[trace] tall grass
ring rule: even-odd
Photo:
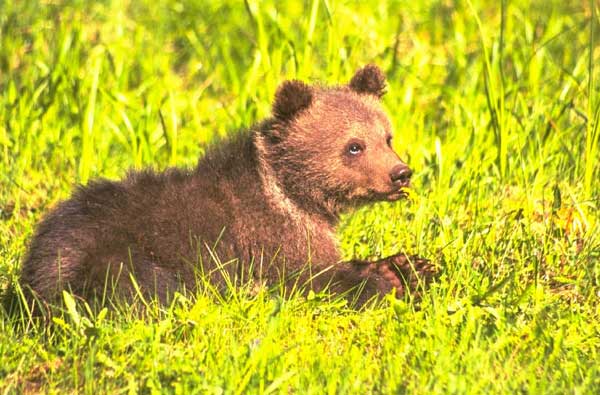
[[[19,267],[35,225],[47,210],[70,193],[75,185],[96,177],[121,178],[130,167],[192,167],[214,137],[238,133],[268,115],[277,84],[289,78],[344,84],[358,67],[374,61],[390,77],[384,102],[395,129],[394,148],[415,170],[413,195],[409,201],[374,205],[345,216],[339,230],[340,246],[347,257],[381,257],[403,250],[428,257],[440,267],[441,276],[418,305],[412,299],[387,301],[359,312],[321,294],[300,295],[240,287],[224,298],[209,289],[178,298],[171,306],[122,306],[96,312],[66,293],[63,310],[46,324],[0,311],[0,388],[2,393],[511,393],[597,393],[600,388],[600,291],[599,150],[598,33],[600,14],[596,1],[572,2],[558,0],[377,2],[309,1],[304,2],[244,1],[40,1],[5,1],[0,8],[0,291],[17,284]]]
[[[598,100],[598,94],[595,82],[594,68],[595,64],[594,53],[596,49],[595,34],[595,18],[598,17],[597,4],[590,0],[589,44],[588,51],[588,80],[587,99],[588,99],[586,128],[585,149],[584,186],[586,197],[591,198],[593,193],[592,188],[592,181],[596,176],[596,169],[595,165],[599,142],[600,134],[600,129],[599,125],[600,119],[600,100]]]

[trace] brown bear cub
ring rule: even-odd
[[[131,173],[122,181],[97,180],[79,188],[70,199],[58,205],[39,225],[22,268],[22,287],[37,298],[51,302],[60,300],[63,288],[90,301],[117,295],[131,301],[140,294],[167,303],[175,291],[197,289],[202,275],[218,289],[254,281],[268,285],[284,284],[318,291],[327,290],[344,295],[358,305],[394,290],[397,295],[416,290],[435,273],[427,260],[400,254],[375,262],[354,261],[342,262],[336,244],[334,228],[342,211],[374,201],[395,201],[404,195],[403,189],[409,185],[411,171],[391,148],[391,124],[379,103],[385,88],[385,79],[378,67],[370,65],[357,71],[348,85],[336,87],[309,86],[299,81],[286,81],[278,88],[273,106],[273,116],[251,130],[213,146],[193,170],[172,169],[160,174],[149,170]]]

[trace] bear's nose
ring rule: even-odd
[[[399,164],[394,167],[390,172],[390,176],[392,183],[402,186],[408,186],[410,179],[412,175],[412,170],[407,166],[403,164]]]

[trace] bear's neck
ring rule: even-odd
[[[254,145],[256,146],[258,171],[260,176],[264,194],[267,200],[272,207],[291,219],[300,226],[315,226],[326,227],[328,231],[333,233],[336,226],[340,218],[325,207],[321,207],[317,205],[312,205],[303,199],[284,189],[277,176],[277,174],[271,165],[264,136],[259,131],[253,134]]]

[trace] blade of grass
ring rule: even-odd
[[[586,199],[591,199],[594,192],[592,189],[592,183],[595,178],[596,164],[596,156],[598,148],[600,133],[599,123],[600,121],[600,100],[597,100],[594,73],[594,62],[595,36],[594,28],[595,22],[594,18],[595,8],[594,0],[590,0],[590,11],[588,53],[588,81],[587,92],[588,100],[586,130],[585,145],[584,189]]]

